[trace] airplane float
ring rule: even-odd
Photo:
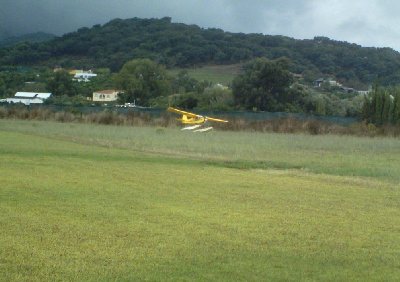
[[[168,107],[167,111],[175,113],[182,115],[181,118],[176,119],[178,120],[184,125],[190,125],[185,127],[181,129],[184,130],[193,130],[193,132],[205,132],[213,129],[213,127],[212,126],[206,127],[201,127],[209,121],[226,123],[229,121],[200,115],[194,113],[188,112],[171,107]]]

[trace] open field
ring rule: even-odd
[[[0,120],[0,279],[7,281],[25,281],[69,280],[82,281],[115,280],[214,280],[218,281],[247,280],[356,280],[360,281],[375,280],[396,281],[400,275],[400,160],[400,140],[391,138],[370,138],[222,132],[211,132],[207,134],[192,134],[175,129],[54,123],[50,122]]]

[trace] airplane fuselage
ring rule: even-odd
[[[205,123],[206,120],[205,117],[200,116],[198,117],[189,117],[186,115],[182,115],[182,118],[177,120],[181,121],[184,124],[193,124],[193,125],[197,124],[201,124]]]

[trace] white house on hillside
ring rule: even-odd
[[[35,104],[43,104],[44,100],[48,99],[52,94],[50,93],[27,92],[17,92],[12,98],[0,99],[0,102],[13,103],[21,103],[26,105]]]
[[[93,92],[93,96],[92,101],[97,102],[109,102],[116,101],[118,98],[118,94],[124,92],[120,90],[100,90],[102,91],[97,91]]]
[[[90,79],[97,76],[97,74],[90,72],[78,72],[74,74],[74,78],[73,79],[78,81],[79,82],[86,82],[90,81]]]

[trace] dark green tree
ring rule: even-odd
[[[198,90],[199,86],[199,82],[195,79],[189,76],[188,72],[184,70],[181,70],[177,75],[172,82],[172,88],[174,93],[179,93],[181,94],[189,92],[194,92]]]
[[[373,91],[369,95],[365,97],[364,102],[362,108],[362,115],[363,119],[369,123],[373,123],[377,125],[390,124],[398,124],[400,121],[400,93],[399,88],[393,88],[387,89],[380,87],[374,87]]]
[[[49,79],[46,86],[47,90],[51,92],[54,96],[61,96],[65,95],[71,97],[77,95],[77,90],[72,80],[72,77],[68,72],[64,71],[59,71],[55,73],[54,77]]]
[[[216,86],[214,87],[210,87],[205,89],[204,93],[198,95],[199,99],[199,102],[197,106],[197,109],[205,110],[210,111],[228,111],[233,109],[233,98],[232,91],[227,88],[223,88]]]
[[[389,123],[391,119],[390,116],[390,112],[392,101],[391,95],[387,92],[386,91],[382,93],[383,102],[382,117],[382,123]]]
[[[373,93],[372,98],[372,102],[371,104],[373,117],[372,115],[372,122],[379,125],[382,124],[382,119],[383,103],[382,92],[380,89],[376,89]]]
[[[392,112],[391,123],[396,125],[400,125],[400,89],[396,88],[392,95],[393,95]]]
[[[369,95],[365,95],[364,98],[362,109],[361,111],[362,117],[363,120],[369,123],[370,123],[374,120],[372,120],[373,114],[372,97]]]
[[[288,71],[288,63],[284,60],[271,61],[264,58],[259,58],[250,62],[244,66],[243,73],[236,77],[233,82],[232,87],[235,103],[238,107],[243,107],[250,110],[255,109],[263,111],[279,111],[283,109],[285,104],[289,102],[290,104],[292,98],[288,90],[293,80],[292,74]]]
[[[6,85],[3,79],[0,76],[0,97],[5,97],[6,95]]]
[[[174,102],[173,106],[178,107],[183,109],[192,110],[196,107],[197,107],[199,100],[199,96],[194,93],[185,93],[187,94],[182,94],[177,96],[174,100],[173,102]]]
[[[135,102],[142,106],[148,106],[150,100],[159,96],[165,96],[171,94],[171,83],[164,67],[148,59],[138,59],[127,62],[118,73],[115,78],[115,82],[118,88],[126,92],[122,95],[121,94],[120,102]]]

